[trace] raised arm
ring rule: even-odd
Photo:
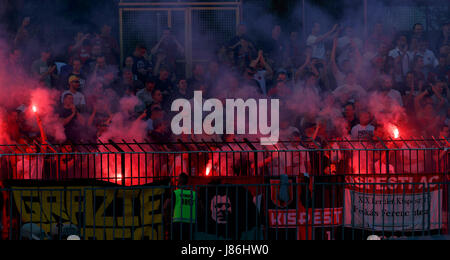
[[[338,28],[338,24],[335,24],[333,28],[331,29],[333,30],[331,30],[325,34],[321,36],[317,37],[316,42],[315,40],[314,44],[317,44],[325,40],[331,36]]]
[[[301,75],[310,63],[311,61],[311,55],[309,54],[307,54],[305,62],[300,68],[298,68],[296,73],[295,74],[295,79],[298,80],[301,76]]]
[[[337,46],[338,39],[334,37],[332,50],[331,54],[330,63],[333,75],[334,75],[336,79],[337,76],[339,72],[340,73],[339,69],[336,62],[336,58]]]
[[[47,147],[47,137],[43,127],[42,121],[38,113],[35,113],[38,126],[40,131],[43,153],[46,153]]]

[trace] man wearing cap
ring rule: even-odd
[[[72,58],[70,65],[67,65],[61,68],[61,72],[59,78],[59,84],[58,88],[62,90],[63,90],[67,89],[68,79],[72,76],[76,76],[80,78],[80,89],[85,89],[86,81],[86,74],[83,68],[83,64],[79,58]]]
[[[80,78],[77,76],[73,75],[69,77],[69,90],[68,90],[63,93],[62,94],[61,99],[61,103],[65,102],[64,101],[64,97],[68,94],[70,94],[73,96],[74,100],[74,104],[76,107],[78,111],[83,111],[83,110],[86,105],[86,101],[84,95],[78,91],[80,87]]]

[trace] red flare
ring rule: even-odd
[[[212,161],[209,161],[206,168],[205,175],[205,176],[209,177],[212,169]]]

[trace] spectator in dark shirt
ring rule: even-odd
[[[148,76],[152,75],[152,67],[149,59],[147,53],[147,49],[146,47],[142,45],[138,45],[135,50],[134,54],[133,55],[134,62],[133,67],[133,74],[137,75],[138,80],[142,82],[144,82]]]
[[[161,90],[162,94],[163,94],[164,98],[169,98],[173,92],[174,90],[172,83],[169,78],[170,77],[170,73],[168,68],[166,67],[162,67],[159,72],[159,77],[156,81],[156,89]]]

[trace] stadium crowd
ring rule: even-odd
[[[42,48],[39,58],[24,55],[33,43],[28,29],[31,20],[25,19],[8,51],[5,69],[12,75],[21,71],[32,77],[42,87],[59,91],[59,98],[55,110],[63,123],[67,140],[72,143],[93,142],[109,129],[114,114],[120,107],[116,105],[122,97],[137,97],[140,103],[127,115],[129,120],[145,122],[149,140],[160,141],[169,141],[178,139],[170,132],[171,103],[178,98],[192,99],[194,91],[203,91],[204,98],[240,98],[259,97],[280,98],[282,107],[281,128],[281,140],[293,137],[311,137],[316,140],[341,138],[358,139],[386,136],[384,116],[395,115],[396,125],[400,125],[405,136],[422,137],[448,137],[450,54],[450,23],[443,24],[439,37],[430,37],[422,24],[417,24],[408,32],[396,32],[380,23],[376,24],[367,37],[363,37],[350,25],[336,25],[326,32],[320,23],[315,23],[304,38],[295,30],[288,35],[279,25],[275,25],[266,39],[255,39],[248,33],[247,26],[242,24],[238,26],[236,36],[227,42],[218,45],[209,62],[194,64],[191,78],[182,77],[176,70],[178,60],[183,59],[185,48],[171,32],[170,28],[166,29],[155,46],[137,45],[134,51],[120,61],[119,46],[110,26],[106,25],[98,31],[78,33],[64,53],[54,53],[50,48]],[[32,133],[22,115],[29,104],[17,104],[7,108],[6,130],[12,142],[30,141],[39,134]]]

